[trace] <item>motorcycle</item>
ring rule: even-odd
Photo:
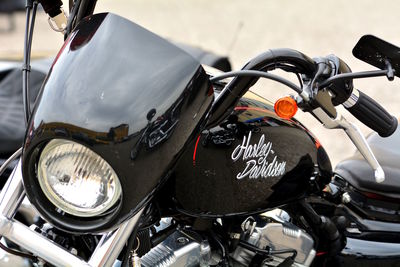
[[[59,1],[40,1],[44,9],[65,34],[67,40],[53,62],[31,112],[29,85],[29,59],[32,25],[28,25],[23,74],[23,99],[27,128],[23,146],[0,167],[0,175],[10,163],[20,157],[0,194],[0,235],[4,237],[0,247],[9,253],[24,257],[34,264],[62,266],[225,266],[302,266],[374,264],[395,264],[400,259],[398,242],[383,235],[379,239],[360,227],[351,212],[358,202],[356,184],[339,171],[334,175],[327,153],[310,131],[293,117],[298,109],[312,114],[327,128],[344,130],[372,170],[375,183],[384,183],[385,174],[369,145],[357,127],[338,114],[335,107],[342,104],[362,122],[383,136],[391,136],[397,129],[397,120],[375,101],[353,87],[352,79],[385,76],[392,81],[400,72],[397,54],[400,49],[373,36],[363,36],[353,50],[354,56],[377,67],[376,71],[352,72],[344,61],[333,55],[312,59],[298,51],[287,49],[269,50],[248,62],[242,70],[220,73],[208,69],[181,49],[138,25],[111,13],[93,14],[95,1],[75,1],[65,24]],[[261,77],[283,83],[295,92],[272,104],[249,90]],[[271,73],[276,68],[298,75],[300,85]],[[31,223],[20,215],[22,204],[29,205],[37,212]],[[32,10],[33,21],[38,2],[27,6],[28,21]],[[376,213],[385,213],[385,209],[371,208]],[[375,192],[382,189],[374,184]]]

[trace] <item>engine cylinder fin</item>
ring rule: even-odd
[[[299,238],[301,235],[301,230],[299,229],[294,229],[289,227],[283,226],[282,229],[283,234],[284,234],[291,237],[295,238]]]
[[[161,244],[154,248],[149,252],[146,254],[141,258],[142,264],[142,266],[147,267],[162,267],[169,266],[175,262],[176,258],[173,251],[167,247]]]

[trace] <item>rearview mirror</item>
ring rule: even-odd
[[[376,37],[372,35],[363,35],[352,51],[354,56],[359,59],[378,68],[383,70],[387,69],[387,61],[389,61],[392,67],[395,71],[395,76],[400,77],[400,48],[383,40]]]

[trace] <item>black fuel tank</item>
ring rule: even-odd
[[[329,181],[332,170],[328,157],[320,144],[303,125],[294,119],[286,120],[279,118],[275,113],[272,104],[258,97],[251,93],[247,93],[245,97],[241,99],[231,115],[220,125],[202,132],[192,144],[193,149],[187,151],[181,160],[171,183],[177,208],[185,213],[196,216],[227,216],[243,214],[249,214],[276,207],[304,196],[310,185],[310,179],[316,170]]]

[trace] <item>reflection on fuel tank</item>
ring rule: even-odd
[[[236,123],[238,119],[237,116],[232,115],[225,121],[218,126],[215,127],[205,131],[202,134],[203,138],[202,143],[203,146],[207,146],[210,142],[215,145],[219,146],[231,146],[232,144],[236,139],[237,125]]]

